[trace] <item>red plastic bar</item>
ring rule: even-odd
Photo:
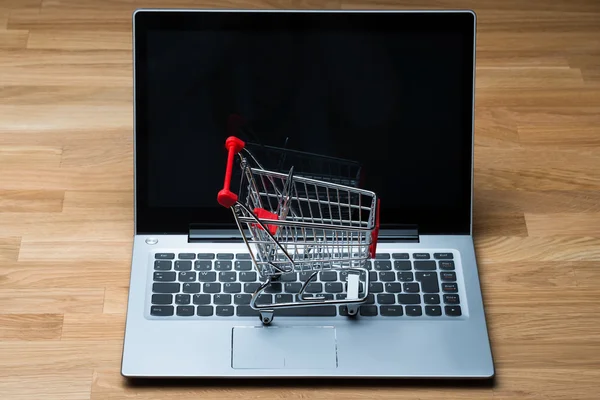
[[[225,176],[223,189],[218,192],[217,200],[219,204],[227,208],[229,208],[237,202],[238,196],[230,190],[234,158],[245,146],[245,142],[235,136],[231,136],[226,139],[225,147],[228,151],[228,155]]]

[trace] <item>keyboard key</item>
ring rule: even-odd
[[[427,306],[426,305],[425,310],[426,315],[431,316],[441,316],[442,312],[441,311],[441,307],[439,306]]]
[[[284,288],[285,292],[290,293],[299,293],[302,286],[302,284],[298,282],[296,283],[286,283],[284,284]]]
[[[236,256],[237,259],[242,260],[251,260],[251,255],[248,253],[237,253]]]
[[[215,254],[211,253],[199,253],[198,255],[197,253],[197,258],[200,259],[207,260],[211,260],[215,258]]]
[[[393,253],[392,256],[393,259],[409,259],[409,254],[407,253]]]
[[[196,260],[194,263],[194,270],[199,271],[210,271],[212,268],[212,262],[210,261]]]
[[[236,315],[242,317],[256,317],[260,315],[259,311],[257,310],[252,309],[249,305],[241,305],[237,307],[236,308]]]
[[[284,282],[296,282],[298,279],[298,274],[296,273],[286,273],[281,276],[281,281]]]
[[[299,280],[303,282],[307,281],[312,275],[313,275],[314,271],[303,271],[299,273]]]
[[[174,272],[154,272],[153,277],[153,281],[166,282],[175,281],[176,279],[176,273]]]
[[[324,284],[325,289],[325,293],[339,293],[343,292],[343,284],[340,282],[328,282]]]
[[[347,294],[345,293],[341,293],[343,294],[339,294],[335,295],[336,300],[345,300],[347,298]]]
[[[180,272],[178,276],[178,280],[181,282],[192,282],[196,281],[196,272]]]
[[[157,306],[151,306],[151,309],[150,314],[153,316],[172,316],[174,313],[174,308],[173,306],[165,305],[161,305]]]
[[[375,303],[375,299],[374,294],[369,294],[366,299],[364,303],[362,304],[371,305]]]
[[[445,306],[445,313],[447,316],[451,316],[455,317],[463,315],[462,314],[461,307],[457,305],[453,306]]]
[[[300,307],[284,308],[275,310],[275,315],[280,316],[302,316],[333,317],[337,315],[336,306],[330,305],[324,306],[318,306]]]
[[[392,265],[391,261],[375,261],[374,264],[374,269],[378,271],[389,271],[392,269]]]
[[[153,292],[156,293],[178,293],[180,290],[180,284],[178,283],[153,283]]]
[[[211,300],[211,296],[208,294],[196,294],[192,296],[192,298],[193,304],[198,305],[205,305],[210,304]]]
[[[221,284],[219,283],[204,283],[203,288],[203,292],[206,293],[217,293],[221,292]]]
[[[444,294],[443,296],[445,305],[446,304],[459,304],[460,302],[460,298],[458,294]]]
[[[396,270],[405,271],[409,271],[412,269],[412,265],[411,261],[394,261],[394,269]]]
[[[215,260],[214,267],[215,271],[228,271],[232,270],[232,262],[230,261],[225,261],[217,260],[216,262]]]
[[[259,295],[256,301],[256,304],[272,304],[273,302],[272,295],[270,294],[265,294],[263,293]]]
[[[393,283],[386,283],[385,286],[385,291],[389,293],[399,293],[402,291],[400,283],[395,282]]]
[[[249,294],[237,294],[233,296],[233,298],[234,304],[239,305],[243,305],[250,304],[251,299],[251,295]]]
[[[442,283],[442,288],[443,292],[450,293],[456,293],[458,292],[458,288],[456,283]]]
[[[177,294],[175,297],[175,302],[176,304],[185,305],[190,304],[191,298],[192,297],[188,294]]]
[[[193,316],[195,311],[195,307],[193,306],[178,306],[176,312],[177,316]]]
[[[160,260],[172,260],[175,258],[175,254],[173,253],[156,253],[155,255],[155,259]]]
[[[202,271],[198,273],[198,281],[203,282],[215,282],[216,280],[216,272],[212,271]]]
[[[437,274],[436,272],[417,272],[415,275],[417,281],[421,282],[421,291],[425,293],[439,293],[439,284]]]
[[[232,300],[232,298],[230,294],[215,294],[213,297],[213,303],[219,305],[227,305],[231,304]]]
[[[230,253],[221,253],[217,254],[217,259],[220,260],[233,260],[234,258],[234,254]]]
[[[380,272],[379,275],[379,280],[385,282],[395,281],[396,280],[396,276],[394,272],[388,272]]]
[[[455,268],[455,266],[454,261],[439,261],[439,268],[442,270],[454,270]]]
[[[196,312],[197,316],[212,316],[214,311],[213,308],[213,306],[198,306]]]
[[[253,283],[245,283],[244,286],[244,292],[247,293],[253,293],[257,291],[261,285],[261,283],[255,282]]]
[[[177,271],[190,271],[192,268],[192,262],[190,261],[183,261],[177,260],[179,261],[175,261],[175,265],[174,269]]]
[[[362,305],[360,308],[360,315],[363,316],[376,316],[378,315],[377,306],[371,305]]]
[[[282,284],[280,283],[274,282],[276,283],[271,283],[270,285],[266,287],[265,292],[265,293],[272,294],[281,293],[283,289]]]
[[[440,296],[437,294],[426,294],[424,295],[423,296],[423,300],[425,304],[440,304]]]
[[[392,294],[378,294],[377,297],[377,302],[380,304],[394,304],[396,299],[395,300],[395,296]]]
[[[441,280],[444,281],[456,281],[456,273],[454,272],[441,272],[440,275]]]
[[[390,255],[386,253],[377,253],[375,258],[378,260],[383,259],[390,259]]]
[[[401,282],[411,282],[415,279],[414,278],[413,272],[398,272],[397,275],[397,280]]]
[[[415,270],[436,270],[436,262],[434,261],[416,261],[415,260],[414,265]]]
[[[318,297],[322,298],[322,300],[334,300],[334,296],[333,294],[325,293],[326,294],[321,293],[317,295],[319,296]]]
[[[345,271],[339,271],[339,280],[343,282],[347,281],[348,271],[343,270]]]
[[[379,293],[383,292],[384,288],[383,284],[379,282],[370,282],[369,287],[369,292],[374,293]],[[390,283],[386,284],[387,285]]]
[[[289,294],[276,294],[274,297],[275,304],[276,303],[288,303],[293,302],[293,295]]]
[[[305,291],[308,293],[319,293],[323,291],[323,285],[320,283],[318,283],[312,282],[308,284]]]
[[[235,270],[238,271],[248,271],[252,270],[252,262],[250,261],[235,261]]]
[[[257,277],[257,273],[253,271],[243,271],[238,273],[240,282],[252,282],[256,281]]]
[[[384,305],[380,307],[380,314],[383,316],[402,316],[403,314],[403,307],[399,305],[392,306],[388,306]]]
[[[453,259],[453,253],[434,253],[434,257],[435,259],[446,260]]]
[[[366,261],[363,267],[370,271],[371,269],[372,271],[373,266],[371,261]]]
[[[409,293],[418,293],[419,291],[419,284],[415,282],[411,283],[404,283],[403,285],[404,292]]]
[[[338,281],[337,280],[337,273],[334,271],[323,271],[325,272],[321,272],[319,277],[321,281],[326,282]]]
[[[240,293],[241,291],[241,284],[236,282],[232,283],[230,282],[228,282],[223,284],[223,292],[226,293]]]
[[[237,280],[237,276],[236,272],[220,272],[219,275],[219,281],[222,282],[234,282]]]
[[[179,253],[178,256],[179,259],[184,260],[193,260],[196,258],[196,254],[194,253]]]
[[[421,316],[422,314],[422,310],[421,306],[407,306],[405,307],[406,311],[406,315],[409,316]]]
[[[413,258],[417,260],[417,259],[420,260],[430,259],[431,257],[429,253],[413,253]]]
[[[173,296],[170,294],[153,294],[151,300],[153,304],[165,305],[172,304],[173,300]]]
[[[167,271],[171,269],[172,263],[171,261],[157,260],[154,263],[154,269],[156,270]]]
[[[399,294],[398,297],[398,303],[403,304],[420,304],[421,300],[420,295],[416,294]]]
[[[201,283],[184,283],[183,286],[183,292],[186,293],[199,293],[201,289],[200,284]]]
[[[369,279],[372,283],[373,282],[378,280],[378,273],[375,271],[370,271],[369,274]],[[362,280],[364,280],[364,277],[361,277]]]

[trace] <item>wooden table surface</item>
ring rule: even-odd
[[[443,399],[600,399],[600,2],[596,0],[421,0],[327,0],[169,1],[149,0],[0,0],[0,399],[242,399],[290,398],[297,399]],[[478,386],[440,382],[318,382],[177,382],[148,385],[130,385],[119,375],[133,230],[131,12],[138,7],[166,7],[290,8],[473,8],[478,14],[475,176],[475,235],[486,309],[497,371],[495,382]]]

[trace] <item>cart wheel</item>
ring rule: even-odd
[[[348,305],[347,308],[348,316],[350,317],[354,317],[358,315],[358,311],[360,307],[360,305]]]
[[[268,325],[272,322],[273,318],[273,311],[267,311],[263,312],[260,312],[259,317],[259,318],[263,324],[264,325]]]

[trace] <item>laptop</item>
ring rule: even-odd
[[[475,32],[476,18],[472,11],[327,11],[139,10],[134,13],[135,230],[122,368],[125,377],[268,378],[490,378],[494,373],[472,235]],[[226,162],[225,138],[233,134],[252,146],[265,169],[286,171],[293,164],[297,174],[318,175],[325,164],[338,166],[327,170],[340,182],[376,193],[380,202],[380,228],[376,255],[365,264],[370,274],[369,294],[355,317],[340,305],[276,309],[271,323],[265,326],[249,302],[261,281],[231,212],[217,203],[217,193],[223,186]],[[326,299],[345,299],[344,270],[316,276],[312,293]],[[297,295],[304,273],[296,273],[264,293],[267,302],[285,302]]]

